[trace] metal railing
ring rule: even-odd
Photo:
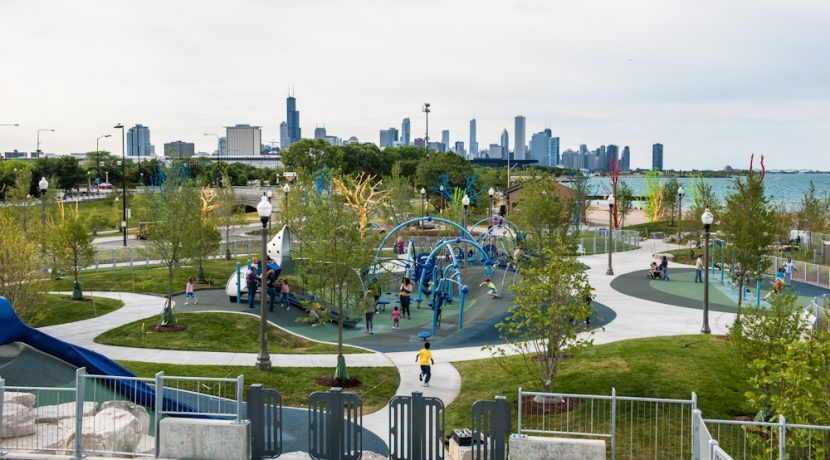
[[[792,277],[793,280],[825,288],[830,288],[830,267],[806,262],[793,260],[795,266],[795,270]],[[772,256],[767,256],[771,262],[767,271],[768,274],[773,275],[788,259],[784,257]]]
[[[610,444],[607,448],[611,459],[665,458],[670,459],[681,458],[691,453],[690,438],[692,410],[696,408],[697,398],[693,392],[689,400],[633,397],[618,396],[613,388],[611,395],[597,395],[533,392],[526,392],[519,387],[517,434],[536,434],[607,439]]]
[[[786,460],[795,459],[824,459],[830,457],[830,427],[787,423],[783,416],[779,416],[778,422],[764,422],[728,420],[702,419],[703,424],[708,427],[712,439],[716,440],[719,447],[736,459],[745,460],[759,458]],[[700,459],[707,459],[702,455]]]
[[[130,267],[156,265],[160,263],[150,249],[146,247],[121,247],[108,249],[98,249],[94,252],[93,263],[84,270],[98,271],[103,268],[116,268],[120,266],[126,266]],[[249,239],[220,242],[216,251],[208,255],[205,259],[221,259],[226,257],[229,251],[232,258],[247,255],[258,254],[262,247],[255,240]]]
[[[0,378],[0,451],[31,452],[48,452],[69,455],[79,458],[89,454],[107,456],[152,457],[156,454],[160,418],[164,416],[228,418],[241,422],[243,414],[243,378],[169,377],[160,372],[153,378],[98,375],[87,374],[84,367],[76,370],[74,388],[6,386],[4,380]],[[8,427],[7,432],[2,432],[2,426]]]

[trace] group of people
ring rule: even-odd
[[[669,273],[668,268],[668,261],[667,256],[663,256],[659,264],[655,261],[651,261],[649,272],[649,278],[667,281],[670,281]]]
[[[290,291],[290,287],[288,279],[279,279],[278,274],[274,269],[267,268],[264,275],[262,273],[263,269],[258,260],[254,258],[248,271],[246,277],[246,285],[248,293],[248,305],[250,309],[254,308],[256,291],[264,284],[267,289],[267,293],[269,297],[269,302],[268,307],[269,311],[274,311],[274,306],[278,299],[284,309],[290,310],[290,302],[289,297]],[[268,262],[272,260],[269,257],[264,267],[268,267]]]

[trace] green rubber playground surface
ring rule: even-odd
[[[695,270],[690,268],[669,270],[670,281],[650,280],[646,278],[647,270],[632,272],[616,277],[611,284],[613,289],[630,296],[676,306],[702,309],[704,292],[703,284],[694,282]],[[713,276],[710,272],[709,287],[709,306],[713,311],[732,312],[737,311],[738,289],[732,288],[728,273],[721,284],[720,272],[716,272]],[[799,293],[797,304],[803,306],[809,305],[813,297],[827,293],[827,290],[802,283],[793,282],[791,288]],[[757,304],[758,300],[757,286],[753,285],[748,294],[744,296],[743,305]],[[761,298],[767,294],[770,285],[765,279],[761,287]],[[764,306],[769,305],[761,299],[760,304]]]

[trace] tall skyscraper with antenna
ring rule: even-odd
[[[300,117],[300,113],[296,108],[296,100],[293,95],[289,95],[286,100],[286,121],[288,133],[288,145],[283,147],[283,148],[287,147],[301,139]]]
[[[470,120],[469,135],[470,136],[469,143],[469,158],[472,159],[477,158],[479,153],[477,139],[477,123],[475,118]]]

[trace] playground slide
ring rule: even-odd
[[[103,355],[81,347],[64,342],[25,324],[18,317],[9,301],[0,295],[0,346],[15,342],[24,343],[42,352],[64,361],[78,368],[85,367],[88,374],[113,376],[135,377],[133,373]],[[112,380],[112,389],[131,401],[152,409],[155,401],[155,390],[150,386],[142,382]],[[194,410],[189,407],[165,396],[164,401],[164,410],[189,412]]]

